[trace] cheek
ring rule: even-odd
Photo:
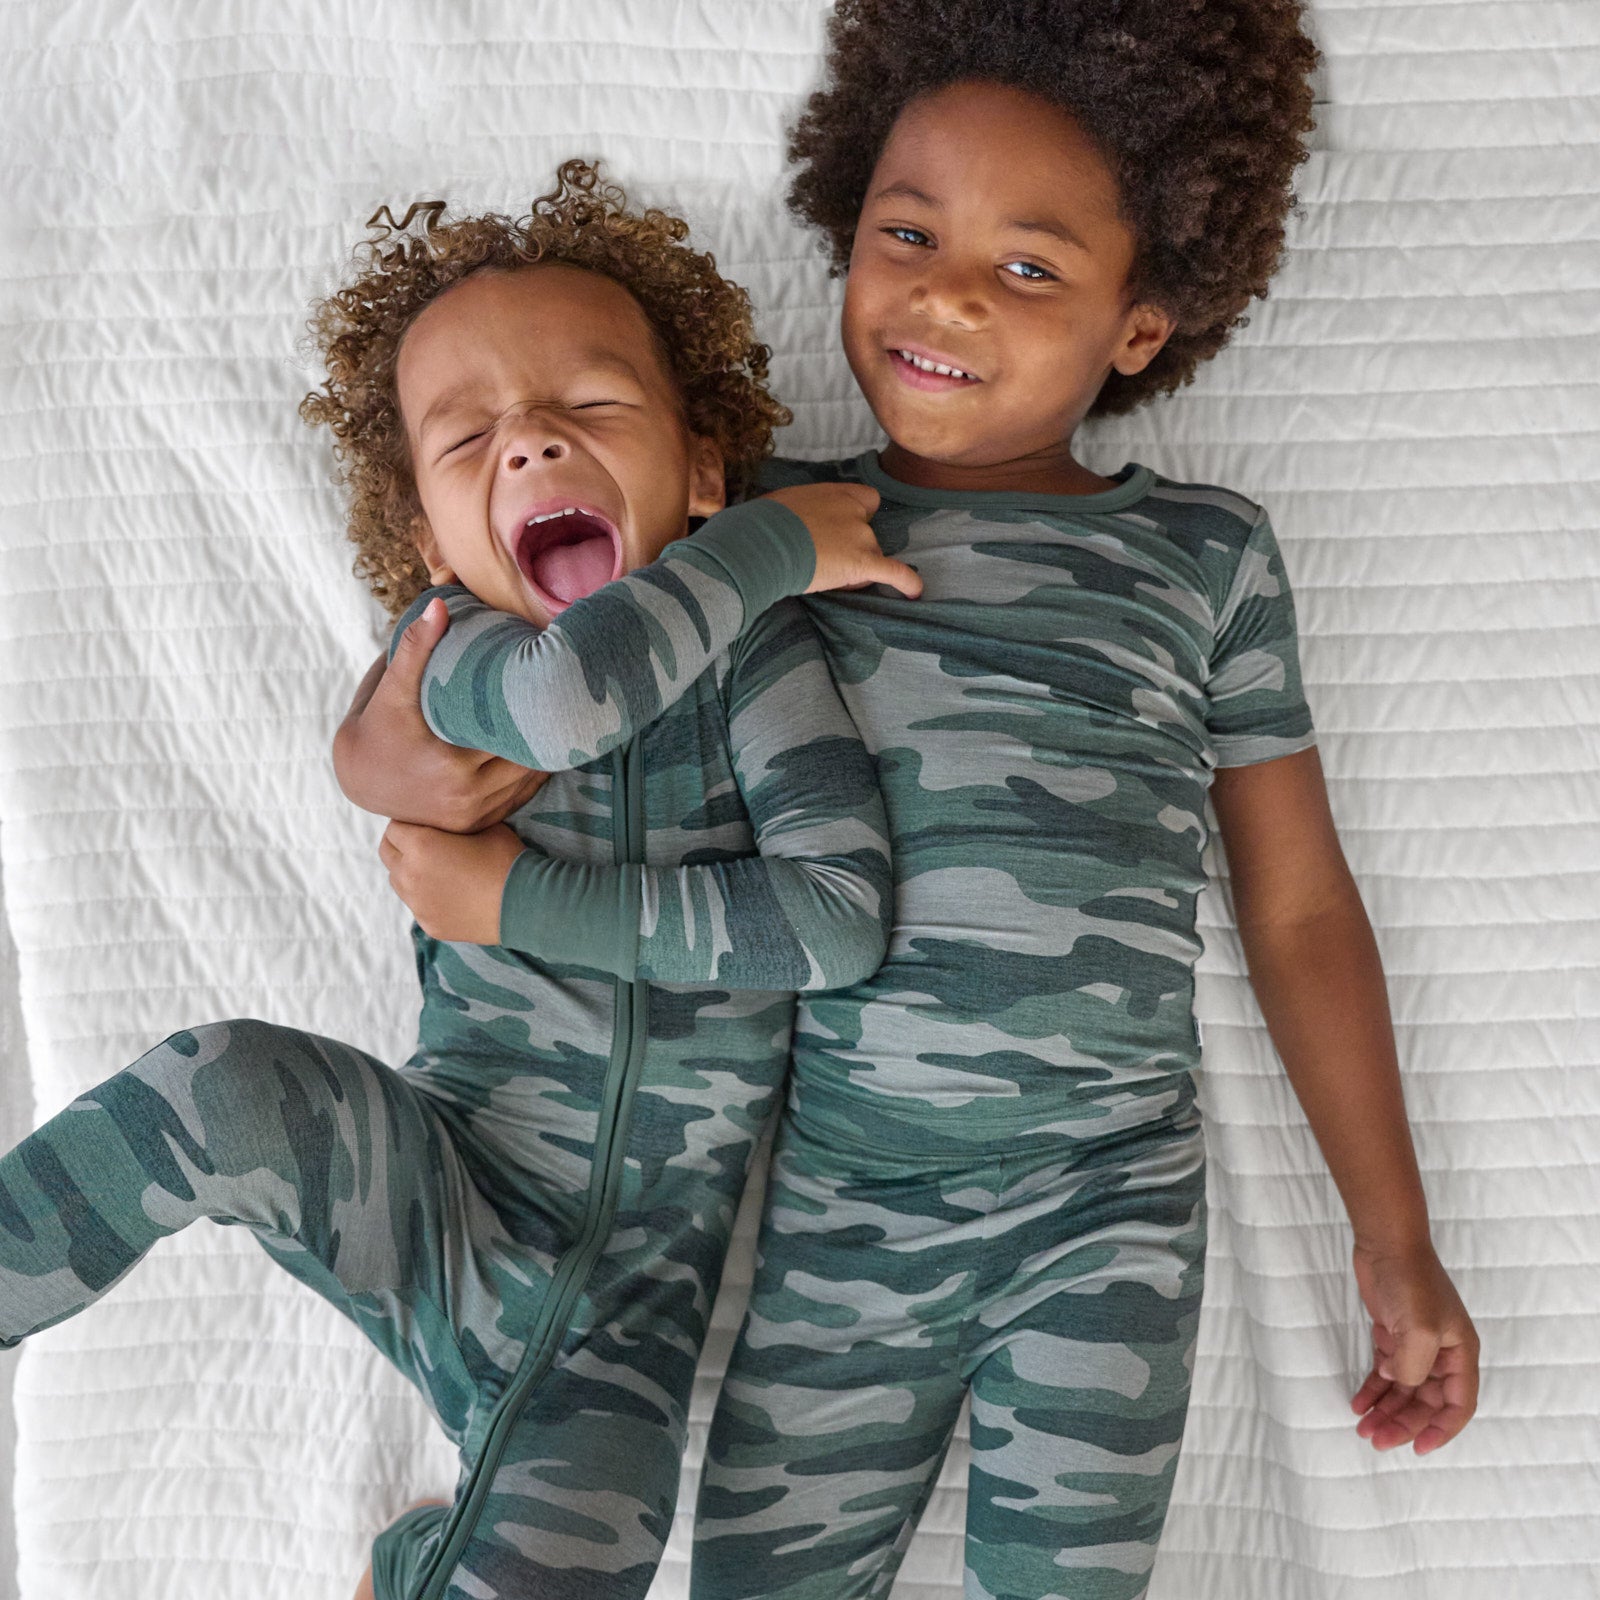
[[[452,483],[450,473],[422,474],[415,479],[415,499],[429,519],[436,522],[448,522],[453,514],[459,517],[461,504],[464,497],[458,484]]]
[[[879,321],[875,313],[873,285],[868,277],[857,278],[853,276],[848,282],[840,321],[841,340],[847,360],[860,379],[863,366],[873,347],[875,330]]]
[[[875,295],[875,285],[870,271],[864,265],[853,263],[846,279],[841,321],[842,332],[847,339],[860,331],[870,316]]]
[[[671,541],[685,533],[692,449],[687,434],[673,428],[664,428],[644,438],[630,440],[624,450],[613,453],[607,470],[625,493],[632,511],[632,531],[625,550],[625,565],[631,568],[650,564]]]

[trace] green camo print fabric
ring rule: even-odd
[[[970,1153],[1028,1140],[1084,1139],[1182,1111],[1200,1053],[1192,1015],[1196,901],[1203,887],[1204,801],[1214,767],[1255,763],[1304,749],[1316,741],[1301,683],[1293,599],[1269,519],[1259,508],[1225,489],[1171,482],[1136,464],[1123,469],[1116,487],[1094,497],[951,494],[897,484],[869,454],[847,463],[778,464],[774,477],[864,480],[884,497],[873,524],[885,551],[916,566],[927,587],[915,602],[882,589],[807,600],[842,695],[876,760],[890,822],[896,885],[895,925],[887,960],[863,985],[807,1003],[797,1028],[791,1115],[815,1136],[867,1148]]]
[[[1191,1007],[1206,790],[1215,767],[1271,760],[1311,746],[1315,734],[1301,688],[1293,600],[1269,519],[1242,496],[1128,467],[1098,496],[952,495],[897,484],[867,455],[846,463],[774,465],[769,484],[858,478],[884,497],[873,523],[884,550],[918,566],[927,588],[915,602],[883,589],[808,599],[835,679],[877,763],[894,851],[894,928],[885,964],[855,987],[802,996],[750,1310],[730,1363],[702,1478],[692,1582],[695,1600],[838,1600],[886,1595],[967,1394],[974,1410],[965,1589],[971,1600],[1135,1600],[1144,1593],[1177,1466],[1203,1278],[1205,1166],[1191,1079],[1199,1054]],[[653,598],[649,674],[591,684],[595,722],[616,739],[667,700],[712,646],[661,587]],[[536,763],[538,716],[530,706],[494,749]],[[462,635],[455,681],[493,655]],[[797,523],[764,530],[804,548]],[[742,553],[725,542],[720,558],[738,572]]]
[[[883,813],[871,763],[833,689],[813,628],[797,604],[771,602],[809,579],[809,549],[773,552],[770,509],[727,512],[644,577],[612,587],[586,640],[582,613],[534,650],[526,627],[450,590],[452,646],[484,645],[459,678],[442,650],[429,684],[429,716],[445,736],[483,748],[528,707],[569,707],[559,750],[537,753],[554,775],[511,823],[528,847],[523,904],[508,907],[525,949],[444,944],[413,931],[422,993],[418,1050],[399,1072],[347,1045],[270,1023],[238,1019],[183,1031],[87,1093],[0,1160],[0,1343],[11,1345],[104,1295],[157,1239],[203,1216],[248,1227],[280,1264],[348,1314],[422,1391],[462,1454],[456,1506],[404,1519],[374,1547],[381,1600],[643,1595],[657,1566],[675,1504],[690,1387],[751,1153],[786,1070],[797,987],[857,983],[882,959],[891,899]],[[665,595],[692,648],[641,677],[639,637],[670,647],[655,611]],[[610,699],[652,706],[643,731],[617,729]],[[719,536],[736,548],[732,569],[715,554]]]
[[[972,1446],[963,1588],[968,1600],[1138,1600],[1146,1591],[1181,1447],[1205,1264],[1204,1154],[1190,1075],[1199,1058],[1191,1005],[1206,790],[1215,766],[1271,760],[1314,742],[1300,681],[1292,596],[1267,517],[1239,496],[1125,467],[1111,490],[1089,497],[942,494],[894,483],[870,454],[852,462],[779,468],[773,479],[860,478],[884,497],[873,522],[884,550],[915,565],[927,586],[916,602],[882,589],[809,600],[837,682],[877,762],[895,851],[896,922],[884,966],[852,990],[806,997],[797,1025],[791,1089],[775,1151],[752,1297],[713,1421],[697,1514],[693,1600],[846,1600],[887,1595],[968,1396]]]

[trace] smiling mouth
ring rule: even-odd
[[[951,364],[941,362],[909,349],[891,347],[888,352],[899,374],[915,387],[950,389],[973,385],[983,381],[973,374]]]
[[[516,553],[518,567],[550,611],[558,611],[614,580],[621,572],[621,538],[615,526],[601,514],[578,506],[569,506],[528,518],[518,535]]]

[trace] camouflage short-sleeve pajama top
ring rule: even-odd
[[[1200,1055],[1191,998],[1211,770],[1285,756],[1315,742],[1301,686],[1292,595],[1269,521],[1256,505],[1217,487],[1174,483],[1132,464],[1095,496],[939,493],[895,482],[870,454],[842,464],[780,464],[772,482],[858,478],[883,496],[874,524],[884,551],[916,566],[926,589],[914,602],[883,588],[808,600],[841,692],[875,758],[891,825],[896,919],[886,963],[855,989],[803,998],[749,1309],[718,1407],[698,1506],[694,1599],[838,1600],[886,1594],[969,1392],[972,1456],[965,1558],[967,1600],[1130,1600],[1144,1593],[1167,1505],[1185,1416],[1205,1243],[1203,1156],[1191,1080]]]

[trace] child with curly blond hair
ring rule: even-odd
[[[1311,115],[1314,51],[1292,0],[838,0],[826,77],[792,133],[792,208],[823,234],[844,284],[843,350],[889,444],[847,462],[774,466],[766,484],[845,477],[877,491],[880,545],[918,567],[927,587],[916,601],[882,587],[808,601],[844,697],[878,762],[895,853],[895,925],[885,965],[862,985],[802,1002],[749,1313],[729,1365],[702,1476],[692,1583],[695,1600],[842,1600],[887,1594],[967,1396],[972,1402],[965,1591],[970,1600],[1134,1600],[1145,1593],[1173,1484],[1189,1395],[1207,1236],[1193,975],[1208,791],[1226,844],[1239,929],[1262,1011],[1350,1214],[1355,1280],[1372,1321],[1373,1367],[1351,1403],[1374,1447],[1440,1448],[1467,1424],[1477,1399],[1478,1335],[1436,1253],[1405,1114],[1378,951],[1332,823],[1301,678],[1291,587],[1267,512],[1231,488],[1173,481],[1136,462],[1103,477],[1076,458],[1078,425],[1173,391],[1222,348],[1276,268]]]
[[[795,990],[854,984],[879,965],[891,906],[885,822],[872,764],[834,689],[810,623],[789,596],[812,586],[884,577],[915,591],[915,575],[879,554],[863,515],[876,497],[842,487],[721,511],[728,486],[750,481],[778,420],[744,294],[684,243],[686,224],[656,211],[636,214],[586,166],[573,162],[523,220],[487,216],[384,227],[351,282],[320,305],[313,324],[329,378],[301,409],[337,436],[361,570],[390,612],[453,616],[427,709],[438,734],[476,747],[527,728],[510,753],[553,774],[519,779],[510,822],[468,839],[393,823],[382,850],[411,909],[422,1002],[417,1051],[399,1071],[349,1045],[274,1023],[237,1019],[183,1030],[70,1105],[0,1161],[0,1344],[10,1346],[107,1293],[159,1239],[201,1217],[247,1227],[275,1261],[350,1317],[418,1388],[461,1453],[455,1503],[414,1506],[379,1537],[361,1592],[388,1600],[643,1595],[659,1559],[676,1500],[689,1391],[750,1156],[786,1069]],[[661,664],[654,635],[661,601],[692,611],[711,650],[686,678]],[[675,708],[636,737],[618,731],[659,682],[670,683]],[[450,651],[472,645],[494,666],[451,675]],[[575,665],[589,692],[558,702],[547,688]]]

